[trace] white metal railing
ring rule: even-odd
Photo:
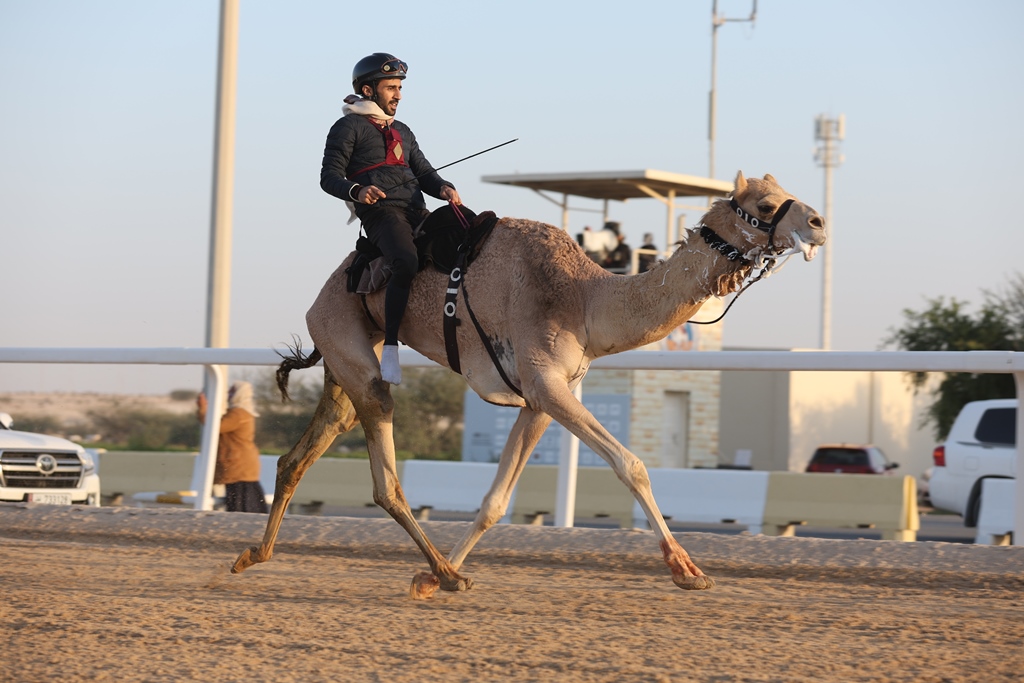
[[[1018,399],[1024,394],[1024,353],[1003,351],[941,352],[744,351],[683,352],[631,351],[599,359],[591,366],[600,369],[703,370],[862,371],[1006,373],[1014,375]],[[197,492],[195,508],[205,510],[212,509],[212,484],[226,377],[225,365],[274,366],[281,360],[275,351],[268,349],[181,348],[59,348],[0,347],[0,363],[203,365],[213,395],[209,400],[200,453],[193,478],[193,490]],[[575,491],[577,440],[572,436],[563,441],[556,508],[556,525],[572,527]],[[1015,530],[1024,530],[1024,478],[1016,476],[1015,497]],[[400,353],[401,365],[408,367],[435,367],[436,363],[405,347]],[[1017,409],[1017,468],[1024,466],[1024,410]],[[1015,544],[1024,545],[1020,532],[1015,534]]]

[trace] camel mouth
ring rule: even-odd
[[[794,234],[795,242],[795,249],[803,253],[803,255],[805,262],[811,261],[816,255],[819,248],[819,245],[804,241],[799,235]]]

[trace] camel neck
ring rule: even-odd
[[[737,261],[731,261],[704,241],[699,234],[691,232],[687,241],[669,259],[643,274],[602,278],[594,283],[594,296],[588,298],[587,316],[589,336],[588,355],[597,357],[640,347],[663,339],[674,329],[691,318],[709,298],[733,292],[749,269]]]

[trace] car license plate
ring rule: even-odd
[[[28,496],[28,502],[55,505],[72,505],[72,498],[70,493],[64,493],[48,492],[46,493],[30,493]]]

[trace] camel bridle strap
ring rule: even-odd
[[[687,321],[699,325],[710,325],[722,320],[742,293],[755,283],[768,275],[776,265],[776,249],[774,245],[774,237],[777,226],[796,200],[787,199],[779,208],[768,225],[742,208],[733,197],[729,203],[735,214],[753,227],[768,234],[768,244],[766,250],[769,260],[755,277],[743,286],[721,314],[715,319],[708,321]],[[742,256],[738,248],[730,244],[705,225],[701,225],[700,233],[705,242],[713,249],[721,253],[728,261],[735,261],[742,266],[753,266],[753,261]],[[763,253],[759,260],[762,263],[765,256]]]
[[[451,208],[466,232],[466,236],[458,251],[457,261],[449,276],[443,311],[443,329],[446,354],[449,368],[460,375],[461,373],[457,336],[457,326],[462,323],[456,316],[459,288],[463,292],[466,309],[482,342],[498,373],[509,389],[522,398],[524,394],[508,377],[489,339],[470,306],[469,295],[464,283],[464,277],[468,264],[468,254],[471,248],[469,235],[470,225],[456,204],[449,202]]]
[[[770,223],[766,226],[764,221],[750,214],[739,204],[735,197],[730,199],[730,206],[739,217],[751,226],[768,234],[768,251],[772,253],[775,249],[774,244],[774,236],[778,225],[796,200],[787,198],[775,213]]]
[[[701,226],[700,235],[711,248],[719,252],[729,261],[735,261],[744,266],[751,265],[752,261],[742,256],[738,248],[729,243],[707,226]]]

